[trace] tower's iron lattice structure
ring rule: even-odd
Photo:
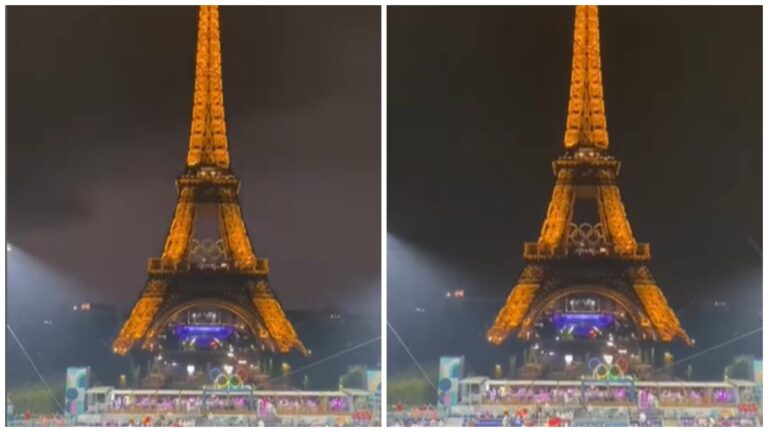
[[[138,342],[144,350],[153,350],[157,344],[156,339],[173,317],[182,311],[197,306],[216,307],[230,312],[242,320],[252,334],[273,352],[285,353],[296,350],[306,355],[307,352],[268,282],[268,260],[255,256],[241,212],[239,194],[240,180],[231,172],[226,129],[222,82],[221,53],[218,7],[201,5],[199,12],[195,81],[191,129],[185,171],[176,181],[178,200],[161,257],[148,260],[148,282],[113,344],[114,352],[123,356]],[[218,240],[195,238],[196,226],[202,207],[210,208],[217,222]]]
[[[556,180],[551,199],[538,241],[524,244],[524,269],[487,334],[488,341],[500,345],[513,331],[522,340],[530,340],[536,320],[548,305],[571,294],[587,293],[596,294],[609,298],[626,310],[645,340],[668,342],[678,339],[689,345],[692,343],[653,277],[649,268],[651,255],[649,243],[637,243],[630,226],[617,183],[620,165],[608,152],[609,145],[601,71],[598,10],[597,6],[576,6],[570,93],[564,143],[565,153],[552,163]],[[591,208],[593,221],[583,221],[584,202]]]

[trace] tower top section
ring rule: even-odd
[[[229,160],[223,95],[219,15],[218,6],[200,6],[199,11],[196,62],[196,72],[189,146],[186,164],[188,169],[192,169],[200,167],[210,167],[224,169],[229,169]]]
[[[565,150],[576,150],[580,148],[591,148],[599,150],[607,150],[609,143],[603,93],[600,53],[598,6],[576,6],[574,30],[572,68],[567,120],[564,141]]]

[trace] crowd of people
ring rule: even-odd
[[[55,427],[71,426],[134,427],[193,427],[200,426],[217,427],[240,426],[250,427],[281,426],[369,426],[378,424],[378,420],[374,418],[371,411],[360,411],[351,416],[330,416],[325,419],[296,417],[292,418],[268,417],[259,417],[244,415],[178,415],[162,413],[153,415],[114,416],[92,417],[88,419],[80,419],[59,414],[36,416],[28,413],[7,419],[10,426]]]
[[[148,395],[140,396],[123,395],[114,397],[108,409],[109,413],[168,413],[201,414],[206,412],[255,414],[262,417],[287,414],[323,415],[325,414],[344,413],[350,410],[349,402],[340,397],[335,397],[324,399],[317,397],[264,397],[256,398],[245,395],[211,395],[206,397],[192,396],[181,396],[177,397]]]
[[[407,408],[399,403],[392,406],[388,417],[390,425],[399,426],[629,426],[757,426],[761,421],[761,415],[755,394],[750,393],[751,387],[740,388],[715,385],[649,385],[640,384],[582,385],[545,384],[514,387],[493,385],[476,396],[471,395],[451,412],[428,405]]]
[[[730,389],[716,389],[712,391],[703,391],[699,389],[640,389],[638,392],[638,405],[642,408],[658,408],[661,406],[708,406],[736,404],[736,395],[734,390]]]
[[[494,387],[493,387],[486,392],[486,400],[491,404],[501,404],[505,405],[514,404],[532,405],[547,404],[570,405],[578,405],[580,401],[580,389],[576,388],[536,388],[532,387],[524,388],[521,387],[514,391],[505,394]]]
[[[462,423],[465,426],[540,426],[559,427],[572,426],[574,415],[574,409],[556,409],[546,408],[539,406],[534,410],[530,410],[523,408],[513,411],[505,411],[499,415],[494,415],[491,413],[485,412],[475,416],[464,416]]]
[[[348,408],[348,404],[343,398],[331,398],[326,402],[322,401],[318,398],[277,398],[276,402],[270,401],[265,402],[275,407],[277,413],[282,414],[322,414],[347,412]]]
[[[667,413],[666,420],[662,411],[630,409],[618,407],[610,408],[595,408],[590,406],[579,408],[548,408],[540,406],[532,409],[522,408],[514,410],[506,410],[502,413],[480,410],[470,415],[451,417],[434,409],[426,410],[419,408],[401,411],[398,415],[390,415],[389,424],[393,426],[465,426],[469,427],[482,426],[510,427],[521,426],[556,427],[575,426],[631,426],[650,427],[673,426],[698,426],[702,427],[721,426],[735,427],[742,426],[759,426],[759,417],[755,416],[732,415],[725,411],[714,415],[692,415],[685,412]]]
[[[641,388],[633,390],[628,387],[616,386],[591,386],[584,389],[575,386],[567,387],[541,387],[531,386],[504,391],[496,387],[492,387],[485,392],[482,403],[493,405],[546,405],[577,406],[585,404],[636,404],[642,408],[657,408],[661,406],[698,406],[735,404],[737,399],[734,389],[714,389],[707,391],[700,389]]]
[[[41,415],[30,412],[14,413],[12,404],[7,404],[6,424],[17,426],[234,426],[367,426],[379,424],[379,416],[371,409],[370,402],[365,396],[345,396],[333,394],[302,394],[298,395],[238,393],[206,393],[190,391],[162,391],[118,391],[114,393],[103,393],[100,400],[91,398],[87,411],[77,416],[60,414]]]
[[[26,411],[19,414],[8,413],[6,419],[6,424],[9,426],[31,426],[56,427],[69,426],[69,420],[65,415],[53,413],[46,415],[35,416],[30,411]]]
[[[393,405],[389,420],[392,425],[399,426],[440,426],[444,425],[441,415],[435,406],[429,405],[413,406],[407,410],[402,403],[399,402]]]

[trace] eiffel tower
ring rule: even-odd
[[[231,172],[223,102],[219,14],[217,6],[200,6],[199,10],[196,69],[191,128],[185,171],[176,181],[178,198],[174,214],[161,256],[148,261],[148,282],[113,344],[113,352],[124,356],[139,342],[144,350],[154,351],[162,347],[160,340],[169,327],[178,323],[179,317],[194,316],[198,323],[216,324],[220,317],[213,310],[226,312],[237,325],[232,325],[247,334],[267,352],[287,353],[295,350],[307,356],[307,352],[268,282],[268,260],[255,256],[241,213],[239,198],[240,180]],[[216,326],[197,326],[196,331],[202,331]],[[211,233],[215,239],[202,237]]]
[[[490,343],[499,345],[513,332],[522,340],[530,340],[536,337],[537,323],[547,312],[560,307],[568,308],[567,299],[591,298],[589,305],[595,305],[594,300],[611,303],[613,308],[626,316],[634,326],[639,343],[668,342],[679,339],[690,347],[692,343],[653,277],[650,268],[650,244],[637,242],[631,229],[617,183],[621,163],[608,154],[609,143],[603,94],[597,6],[576,6],[570,93],[564,141],[564,154],[552,163],[556,180],[551,199],[538,241],[524,244],[523,256],[526,266],[486,335]]]

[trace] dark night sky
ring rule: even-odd
[[[183,170],[191,115],[197,18],[196,7],[10,7],[7,14],[8,240],[34,259],[72,278],[77,289],[62,294],[55,286],[20,288],[19,297],[45,295],[65,301],[98,300],[129,308],[146,281],[146,259],[160,254],[175,205],[175,178]],[[376,7],[225,7],[221,8],[224,88],[232,169],[242,178],[241,202],[256,254],[270,259],[272,284],[288,309],[335,307],[378,313],[380,300],[380,10]],[[15,301],[13,285],[9,289],[9,307]]]
[[[573,7],[390,7],[388,11],[388,258],[390,310],[432,300],[447,289],[466,288],[469,295],[503,298],[508,294],[522,267],[522,243],[537,240],[554,182],[550,162],[562,153],[572,51]],[[737,298],[759,310],[761,302],[762,196],[762,13],[759,7],[600,7],[603,75],[611,153],[623,162],[619,183],[636,239],[652,243],[652,270],[670,301],[679,307],[703,295]]]

